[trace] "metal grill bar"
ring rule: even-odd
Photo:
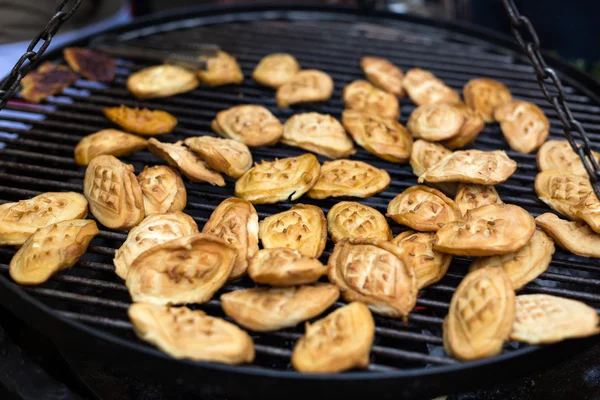
[[[85,295],[81,295],[49,289],[26,287],[25,290],[39,295],[84,303],[92,305],[100,305],[107,308],[127,309],[131,303],[104,299],[97,297]],[[411,361],[421,361],[438,364],[452,365],[455,361],[446,357],[437,357],[424,355],[420,353],[399,350],[381,346],[376,346],[376,353],[383,354],[389,357],[399,358]],[[68,311],[60,311],[61,314],[81,321],[113,328],[120,328],[131,329],[131,324],[125,321],[104,317],[98,317],[86,314],[81,314]],[[408,332],[399,332],[391,329],[377,328],[376,331],[378,335],[395,339],[420,341],[440,345],[442,340],[434,336]],[[60,282],[73,283],[97,288],[126,291],[125,286],[106,282],[79,278],[71,276],[62,275],[52,278]],[[265,333],[266,335],[297,340],[302,334],[291,332],[277,331]],[[214,300],[205,305],[221,308],[221,302]],[[286,350],[281,354],[291,355],[290,350]],[[8,269],[6,265],[0,265],[0,270]],[[262,347],[257,346],[256,350],[261,351]],[[344,304],[337,304],[338,308]],[[272,353],[268,350],[267,355]]]
[[[49,98],[37,107],[12,101],[0,116],[0,202],[27,198],[49,190],[81,190],[85,170],[73,164],[73,149],[80,138],[95,131],[113,126],[102,114],[102,107],[124,105],[163,109],[177,116],[179,123],[173,134],[163,136],[159,139],[171,142],[193,135],[213,135],[209,125],[217,111],[242,103],[263,104],[283,121],[295,112],[314,110],[340,117],[343,105],[341,99],[342,88],[350,81],[364,78],[357,64],[364,54],[383,55],[405,69],[417,66],[429,69],[451,86],[460,89],[471,77],[488,76],[505,82],[516,97],[531,101],[543,107],[551,122],[551,137],[562,139],[559,121],[539,91],[532,68],[516,55],[471,38],[409,24],[403,29],[362,24],[334,23],[323,24],[307,21],[279,23],[232,23],[180,31],[154,36],[164,43],[214,42],[239,60],[246,78],[263,55],[278,51],[290,52],[296,56],[303,67],[323,69],[336,81],[333,98],[325,104],[299,106],[294,110],[276,109],[273,92],[248,79],[240,86],[211,89],[202,86],[190,93],[166,99],[136,100],[124,88],[127,75],[149,65],[139,61],[119,60],[117,79],[109,85],[100,85],[81,80],[59,96]],[[126,313],[130,300],[125,285],[114,273],[112,256],[127,234],[102,229],[84,258],[72,269],[59,273],[43,286],[22,288],[52,307],[62,315],[129,340],[135,340]],[[449,273],[442,281],[421,291],[415,309],[409,316],[407,322],[376,316],[376,339],[369,371],[374,373],[411,368],[426,368],[457,364],[442,351],[441,327],[453,292],[465,274],[471,258],[455,257]],[[600,301],[597,289],[600,284],[600,268],[591,261],[557,250],[549,271],[523,289],[524,293],[548,293],[583,300],[597,307]],[[497,126],[488,124],[474,146],[486,150],[502,148],[519,163],[519,169],[507,183],[497,186],[502,200],[524,206],[534,215],[549,211],[532,190],[536,168],[534,154],[519,154],[509,149]],[[303,332],[302,327],[269,333],[252,333],[259,355],[255,369],[290,369],[288,362],[293,344]],[[384,212],[393,196],[417,182],[408,165],[389,164],[360,149],[354,157],[388,170],[393,182],[387,191],[361,202]],[[229,180],[226,189],[186,182],[188,201],[186,211],[202,226],[218,203],[232,194],[233,181]],[[571,84],[566,87],[567,99],[592,140],[600,141],[600,104]],[[269,148],[251,149],[255,160],[294,156],[305,151],[280,145]],[[140,172],[145,164],[163,164],[145,150],[125,159]],[[261,218],[289,208],[293,203],[256,206]],[[220,300],[216,297],[200,307],[210,314],[223,317]],[[0,248],[0,273],[6,274],[13,249]],[[254,284],[247,278],[226,284],[219,293],[249,287]],[[319,201],[303,198],[299,201],[321,206],[325,212],[342,198]],[[403,124],[415,106],[407,99],[400,99]],[[322,261],[330,254],[333,243],[329,241]],[[524,347],[507,346],[507,352]],[[392,223],[395,234],[402,228]],[[467,54],[463,59],[455,54]]]

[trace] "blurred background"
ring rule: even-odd
[[[514,0],[520,11],[530,18],[539,35],[544,48],[566,59],[576,66],[600,79],[600,25],[595,21],[600,10],[600,1],[594,0]],[[302,4],[341,4],[368,7],[400,13],[409,13],[439,19],[464,21],[509,34],[509,23],[501,0],[301,0]],[[61,31],[60,37],[56,38],[54,46],[76,37],[129,21],[131,18],[181,7],[210,4],[246,4],[260,2],[249,0],[85,0],[78,12]],[[0,0],[0,72],[0,76],[6,73],[6,66],[16,61],[31,39],[45,24],[53,13],[58,0]],[[272,0],[267,3],[284,3],[289,1]]]

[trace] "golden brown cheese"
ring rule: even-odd
[[[128,77],[126,87],[136,97],[140,99],[161,98],[167,97],[191,91],[198,87],[199,81],[194,72],[178,66],[165,64],[153,66],[143,69],[134,73]]]
[[[439,252],[433,249],[435,236],[435,232],[424,232],[406,231],[401,233],[392,240],[393,244],[403,249],[404,261],[413,268],[416,276],[418,290],[440,281],[444,277],[449,267],[452,257],[451,255]]]
[[[87,168],[83,185],[83,192],[89,203],[90,211],[99,222],[108,228],[116,230],[128,230],[138,224],[144,217],[144,208],[142,191],[134,172],[133,166],[123,163],[113,156],[109,155],[101,155],[92,159]]]
[[[369,197],[386,189],[389,185],[391,181],[389,175],[385,170],[376,168],[364,162],[344,159],[340,160],[330,161],[324,163],[321,168],[319,177],[308,193],[308,196],[314,199],[323,199],[329,197],[349,196],[358,197]]]
[[[192,182],[205,182],[221,187],[225,186],[225,182],[221,174],[209,168],[207,164],[203,161],[190,150],[184,146],[182,140],[175,143],[164,143],[160,142],[154,138],[148,139],[148,148],[151,153],[165,161],[170,165],[177,168]]]
[[[164,213],[180,211],[184,209],[187,203],[187,193],[183,181],[178,173],[174,168],[163,165],[159,165],[151,167],[145,166],[143,171],[139,174],[137,178],[141,188],[146,216],[157,213]]]
[[[541,344],[553,343],[572,338],[578,338],[590,336],[600,333],[598,325],[600,321],[595,309],[579,301],[543,294],[517,295],[516,302],[516,312],[510,337],[513,340],[524,342],[534,345]]]
[[[339,290],[335,285],[321,283],[320,284],[283,288],[255,288],[230,292],[221,296],[222,306],[226,315],[242,326],[256,332],[272,331],[295,326],[302,322],[317,316],[329,308],[339,298]]]
[[[353,142],[346,133],[343,127],[336,119],[329,115],[310,112],[311,113],[296,114],[286,121],[284,125],[281,143],[288,145],[293,146],[335,159],[348,157],[356,152]]]
[[[469,143],[473,142],[482,131],[485,126],[485,122],[479,113],[470,108],[463,103],[452,103],[453,107],[459,110],[462,114],[465,120],[458,134],[449,139],[441,141],[440,143],[447,148],[452,150],[465,147]]]
[[[99,232],[95,222],[91,220],[77,219],[59,222],[40,228],[28,239],[12,258],[9,267],[9,272],[12,279],[23,285],[37,285],[45,282],[54,274],[59,271],[73,266],[86,251],[89,243]]]
[[[508,340],[515,317],[515,294],[510,280],[501,268],[486,267],[468,274],[461,282],[453,294],[448,313],[443,326],[443,336],[444,348],[450,356],[463,361],[475,360],[500,354],[504,342]]]
[[[133,108],[122,105],[118,107],[103,108],[103,112],[106,117],[114,123],[118,125],[126,131],[138,134],[144,136],[153,136],[170,133],[172,132],[177,124],[177,119],[171,114],[165,111],[159,110],[150,110],[146,108],[141,109],[137,107]]]
[[[501,255],[515,252],[527,244],[535,232],[535,222],[532,216],[524,209],[515,205],[507,204],[493,204],[484,206],[468,211],[462,219],[448,223],[436,232],[436,236],[434,248],[439,251],[455,255],[476,256]]]
[[[555,250],[554,242],[542,230],[536,230],[529,242],[523,247],[514,253],[478,258],[471,265],[469,269],[471,271],[486,267],[502,268],[513,284],[514,289],[518,290],[535,279],[547,270]]]
[[[248,274],[253,281],[274,286],[290,286],[306,284],[316,282],[319,278],[327,273],[327,268],[317,258],[306,256],[297,250],[289,248],[280,247],[278,248],[270,248],[259,250],[250,261],[248,269]]]
[[[185,139],[184,143],[215,171],[223,173],[234,178],[238,178],[245,172],[252,167],[253,161],[251,152],[246,145],[238,141],[234,140],[216,138],[208,136],[200,136],[198,137],[190,137]]]
[[[489,204],[503,204],[503,202],[500,198],[494,186],[489,185],[469,184],[459,184],[457,194],[456,193],[455,201],[463,216],[470,210]]]
[[[412,168],[413,173],[418,177],[425,173],[427,169],[438,163],[445,157],[451,154],[452,152],[440,144],[434,143],[419,139],[414,142],[409,162]],[[448,182],[442,183],[434,183],[428,182],[429,185],[441,191],[449,196],[455,196],[457,189],[457,183]]]
[[[0,205],[0,245],[10,245],[21,246],[39,228],[63,221],[84,218],[88,212],[88,202],[83,195],[73,192],[47,192],[26,200],[21,200],[17,202],[11,202]]]
[[[120,248],[116,250],[114,259],[115,273],[123,279],[127,278],[128,272],[131,265],[140,254],[153,247],[177,238],[198,233],[198,228],[196,223],[193,218],[179,211],[178,212],[159,214],[153,214],[147,217],[130,231]]]
[[[494,112],[494,119],[499,122],[503,133],[508,143],[513,150],[523,153],[530,153],[536,150],[545,142],[549,135],[550,123],[542,110],[534,103],[513,100],[495,107]]]
[[[268,86],[273,88],[277,88],[288,82],[300,71],[300,67],[297,61],[292,55],[285,53],[274,53],[266,56],[261,59],[253,71],[252,78],[262,85]]]
[[[396,121],[392,119],[388,119],[373,115],[350,110],[345,110],[342,115],[342,124],[347,131],[358,144],[374,155],[387,161],[397,163],[405,163],[409,158],[411,153],[413,142],[412,137],[406,128]]]
[[[427,104],[417,107],[411,114],[407,123],[407,127],[414,137],[423,139],[429,141],[441,141],[451,139],[459,135],[465,122],[464,114],[457,108],[450,104],[438,103]]]
[[[564,140],[549,140],[540,147],[537,153],[536,159],[538,168],[540,172],[548,170],[555,170],[586,177],[588,176],[587,172],[578,154],[573,151],[568,141]],[[597,162],[600,163],[600,154],[594,151],[592,153]]]
[[[517,163],[507,156],[505,152],[500,150],[492,151],[470,150],[464,150],[454,152],[429,168],[419,177],[418,182],[459,182],[480,184],[487,185],[493,185],[504,182],[517,170]]]
[[[209,234],[199,233],[182,237],[154,246],[137,257],[131,265],[127,274],[126,285],[134,302],[146,302],[159,305],[197,303],[203,303],[211,299],[213,295],[224,284],[231,272],[235,263],[237,253],[225,240]]]
[[[486,78],[471,79],[463,88],[463,94],[466,105],[480,113],[484,121],[488,123],[495,121],[494,111],[496,107],[511,101],[512,97],[508,88],[503,84],[494,80]]]
[[[405,317],[415,306],[418,289],[416,276],[413,267],[404,261],[403,250],[389,242],[366,239],[343,239],[336,244],[328,262],[328,276],[330,281],[339,287],[345,300],[349,302],[354,301],[359,301],[364,303],[375,313],[391,317]]]
[[[310,69],[308,70],[302,70],[293,76],[289,81],[278,87],[276,94],[276,99],[278,107],[285,108],[298,103],[315,102],[326,101],[330,99],[333,92],[334,85],[331,77],[326,73],[319,70]]]
[[[259,225],[259,236],[264,248],[277,248],[282,247],[295,249],[299,251],[303,254],[310,257],[320,257],[325,248],[327,236],[327,223],[323,212],[320,207],[312,205],[296,204],[288,210],[268,217],[261,221]]]
[[[134,303],[128,310],[129,317],[134,327],[134,331],[141,339],[154,345],[172,357],[180,359],[185,358],[198,361],[204,361],[232,364],[252,363],[255,356],[254,345],[251,337],[245,332],[233,324],[221,319],[205,315],[203,311],[190,309],[186,307],[172,307],[155,305],[143,303]]]
[[[570,174],[566,172],[558,170],[547,170],[537,174],[534,184],[535,192],[542,201],[556,211],[574,220],[580,220],[581,218],[577,216],[574,207],[583,201],[592,192],[592,188],[587,177]]]
[[[344,104],[347,109],[358,111],[363,113],[376,115],[380,117],[397,120],[400,116],[400,107],[397,99],[394,95],[377,88],[368,82],[363,80],[358,80],[349,84],[344,88],[343,95]]]
[[[219,112],[216,117],[211,123],[211,128],[218,134],[223,137],[239,141],[250,147],[267,146],[277,143],[283,134],[283,126],[280,122],[269,110],[262,106],[254,105],[240,105]]]
[[[414,68],[406,72],[403,81],[403,88],[409,96],[412,101],[419,106],[424,104],[445,103],[451,104],[460,102],[460,96],[456,90],[447,86],[430,72],[419,68]]]
[[[386,219],[380,212],[373,208],[356,202],[346,201],[338,203],[331,207],[327,215],[327,219],[328,231],[333,242],[336,243],[344,238],[361,239],[391,240],[392,235]]]
[[[218,51],[216,57],[205,58],[206,64],[206,68],[197,70],[198,76],[203,83],[211,87],[215,87],[230,84],[242,84],[244,77],[240,67],[235,58],[229,54],[223,51]]]
[[[391,218],[397,222],[419,231],[436,231],[452,221],[461,219],[461,213],[455,202],[436,189],[421,185],[417,185],[407,189],[398,195],[389,203],[386,216]]]
[[[292,201],[297,199],[312,188],[318,180],[321,167],[316,157],[312,154],[304,154],[297,157],[278,159],[272,162],[263,161],[246,172],[235,183],[235,195],[256,204],[269,204],[288,200]]]
[[[366,368],[369,363],[369,355],[375,333],[375,325],[369,309],[363,303],[355,302],[338,309],[327,316],[311,324],[306,324],[305,333],[297,342],[294,348],[292,356],[292,364],[297,371],[309,373],[335,373],[354,368]]]
[[[577,221],[568,221],[561,219],[554,214],[550,213],[545,213],[535,218],[536,224],[553,239],[562,248],[574,254],[585,257],[600,258],[600,235],[593,231],[586,223]]]
[[[95,157],[101,155],[112,155],[116,157],[126,156],[143,149],[147,147],[147,141],[137,136],[113,129],[105,129],[83,137],[76,146],[74,150],[74,158],[76,163],[81,166],[86,166]]]
[[[367,78],[371,83],[379,88],[398,96],[403,96],[404,92],[402,84],[403,77],[404,75],[401,69],[400,69],[389,61],[380,57],[364,56],[361,60],[360,64]]]
[[[258,250],[258,234],[259,230],[258,215],[253,205],[248,201],[236,198],[228,198],[223,201],[217,206],[204,226],[202,230],[203,233],[211,234],[223,239],[237,252],[237,257],[233,268],[228,279],[235,279],[245,275],[249,261]]]

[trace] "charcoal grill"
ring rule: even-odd
[[[125,89],[126,76],[148,65],[139,60],[120,59],[117,78],[109,86],[82,80],[36,107],[14,98],[0,114],[0,201],[5,202],[31,197],[45,191],[81,191],[85,170],[73,163],[73,148],[83,136],[112,125],[101,113],[101,108],[121,104],[161,109],[174,113],[180,122],[174,133],[160,138],[169,142],[197,135],[212,135],[209,123],[218,111],[242,103],[263,104],[283,121],[297,112],[316,111],[342,117],[341,91],[347,83],[364,77],[358,63],[362,55],[384,56],[405,70],[416,66],[428,69],[459,91],[470,78],[486,76],[504,82],[515,97],[537,103],[551,119],[551,138],[564,139],[558,120],[539,90],[532,68],[509,38],[475,27],[384,13],[368,13],[349,8],[291,6],[199,8],[142,19],[112,32],[123,42],[150,39],[164,44],[175,43],[193,48],[196,43],[216,43],[238,59],[246,77],[242,85],[210,89],[202,86],[190,93],[166,99],[136,100]],[[103,229],[80,262],[73,268],[36,287],[22,287],[13,283],[6,272],[14,249],[0,248],[0,302],[21,318],[35,326],[60,346],[67,346],[124,372],[144,375],[203,394],[237,397],[328,396],[375,396],[385,398],[408,396],[432,396],[479,386],[487,382],[535,370],[594,344],[595,338],[570,341],[550,346],[531,346],[508,342],[500,356],[472,362],[457,362],[446,355],[442,348],[441,327],[453,292],[467,270],[470,259],[456,256],[444,280],[421,291],[416,308],[405,321],[375,316],[377,328],[369,369],[334,375],[297,374],[289,364],[292,347],[303,331],[302,327],[270,333],[252,333],[258,355],[253,365],[230,366],[173,359],[137,339],[125,313],[131,301],[123,282],[114,273],[112,256],[127,235]],[[316,68],[328,72],[335,80],[335,91],[330,102],[277,109],[273,92],[248,78],[261,56],[275,52],[288,52],[296,56],[303,68]],[[599,309],[600,265],[595,261],[557,250],[549,270],[521,291],[525,293],[547,293],[581,300]],[[509,149],[497,125],[487,125],[473,147],[485,150],[504,149],[520,166],[509,182],[496,186],[503,200],[524,207],[535,216],[550,210],[534,194],[535,155],[519,154]],[[561,61],[550,58],[548,64],[560,72],[574,116],[582,122],[592,142],[600,144],[600,87],[596,82]],[[388,170],[393,180],[389,189],[362,202],[384,212],[389,201],[401,191],[417,182],[408,165],[389,164],[360,148],[354,158]],[[218,202],[233,195],[233,181],[229,180],[226,188],[187,182],[188,204],[186,211],[202,226]],[[300,155],[302,150],[280,145],[251,150],[256,160]],[[145,164],[163,163],[145,151],[124,159],[140,172]],[[290,203],[256,206],[261,218],[291,207]],[[223,316],[218,297],[199,307],[212,315]],[[227,283],[220,293],[254,285],[248,278]],[[315,204],[326,210],[341,199],[317,201],[302,197],[299,202]],[[401,99],[402,124],[415,107],[409,99]],[[63,62],[61,49],[48,53],[46,59]],[[71,44],[85,47],[92,37]],[[332,246],[329,242],[323,260],[329,256]],[[395,235],[402,228],[391,223]]]

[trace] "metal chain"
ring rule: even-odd
[[[29,45],[25,53],[19,59],[12,69],[8,77],[4,80],[0,86],[0,111],[4,108],[9,99],[13,96],[18,87],[21,80],[29,71],[32,67],[36,66],[41,57],[49,46],[53,38],[64,23],[70,18],[80,5],[83,0],[76,0],[72,7],[66,11],[63,11],[64,7],[71,0],[62,0],[60,4],[57,6],[56,11],[43,30],[36,35]]]
[[[513,0],[503,0],[504,5],[507,10],[511,24],[511,29],[519,44],[530,60],[537,76],[537,80],[544,96],[556,112],[561,123],[566,137],[574,151],[579,155],[588,174],[594,191],[597,197],[600,198],[600,188],[598,184],[600,180],[600,169],[593,155],[590,141],[581,123],[575,120],[565,100],[564,88],[556,72],[547,65],[540,51],[540,42],[536,32],[528,18],[520,14]],[[551,93],[552,88],[556,93]]]

